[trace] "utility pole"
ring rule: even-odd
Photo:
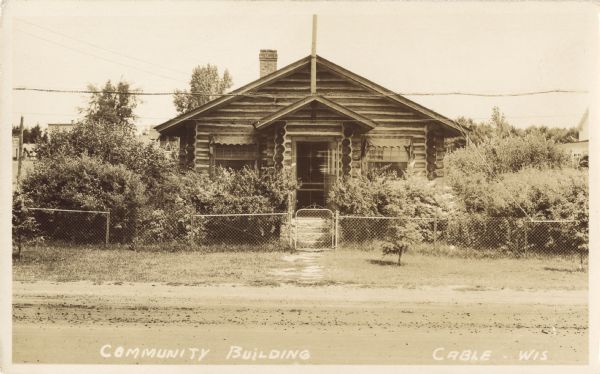
[[[23,147],[24,120],[23,116],[21,116],[20,121],[19,136],[18,155],[18,159],[17,180],[17,188],[18,188],[20,180],[22,167]]]
[[[311,60],[311,94],[314,95],[316,94],[316,54],[317,32],[317,15],[313,15],[312,22],[312,37]]]

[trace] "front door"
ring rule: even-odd
[[[326,203],[326,185],[329,181],[329,167],[331,154],[329,142],[321,141],[319,142],[299,141],[296,144],[296,176],[301,184],[296,195],[297,202],[296,207],[297,209],[309,207],[325,207]]]

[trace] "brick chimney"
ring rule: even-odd
[[[259,54],[260,76],[261,78],[277,70],[277,51],[275,50],[262,49]]]

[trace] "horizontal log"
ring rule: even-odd
[[[288,126],[297,125],[305,125],[309,124],[314,125],[341,125],[342,121],[338,119],[336,120],[317,120],[316,122],[312,120],[308,119],[295,119],[287,122]]]
[[[213,130],[216,128],[221,129],[218,131],[229,128],[235,129],[239,131],[240,130],[244,130],[248,131],[253,130],[253,126],[251,124],[243,123],[199,123],[199,127],[203,130]]]
[[[202,117],[202,121],[205,121],[215,123],[227,123],[228,120],[232,123],[248,123],[250,124],[259,119],[263,117],[258,116],[248,117],[230,116],[227,117],[223,116],[221,117],[213,116]]]
[[[308,85],[270,85],[259,89],[255,93],[276,92],[289,92],[293,93],[302,92],[310,92],[310,86]]]
[[[237,120],[249,120],[260,119],[270,114],[270,112],[263,112],[261,113],[251,112],[224,113],[220,111],[208,114],[202,117],[204,121],[205,120],[222,120],[226,119]]]
[[[396,123],[392,123],[384,122],[382,123],[378,123],[377,130],[382,130],[386,131],[391,130],[397,130],[401,129],[415,131],[419,131],[425,135],[426,131],[425,126],[419,123],[402,123],[402,126]]]
[[[386,106],[401,107],[400,105],[390,100],[383,97],[370,96],[352,97],[335,97],[336,95],[332,94],[329,98],[334,101],[342,105],[349,105],[347,106],[356,105],[363,105],[367,106],[372,105]]]
[[[243,101],[235,101],[229,104],[228,108],[256,108],[260,107],[271,108],[277,108],[281,109],[282,107],[286,107],[294,102],[294,100],[279,99],[275,100],[271,98],[261,98],[261,100],[255,102],[247,101],[247,98],[244,98]],[[270,110],[269,108],[264,110]]]
[[[311,131],[295,131],[290,133],[291,136],[317,136],[315,137],[322,136],[341,136],[341,132],[337,132]]]
[[[272,113],[272,111],[267,108],[261,107],[257,108],[256,106],[250,106],[247,108],[231,107],[227,107],[219,109],[211,113],[227,114],[234,113],[232,114],[245,113],[255,113],[260,115],[265,116]]]
[[[341,126],[334,124],[327,125],[315,124],[289,124],[288,127],[288,131],[292,130],[293,131],[332,131],[341,132]]]
[[[376,108],[376,110],[371,110],[374,108],[357,108],[347,107],[351,110],[357,113],[368,117],[374,120],[378,117],[385,118],[389,118],[390,116],[397,117],[414,117],[413,113],[407,112],[401,112],[396,108],[386,109]]]
[[[348,87],[341,89],[334,87],[326,87],[320,86],[322,87],[317,87],[317,93],[324,95],[332,95],[331,99],[335,99],[335,96],[346,96],[350,98],[362,98],[369,92],[365,92],[363,88],[357,87]]]

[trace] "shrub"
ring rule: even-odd
[[[388,240],[382,247],[383,255],[387,255],[394,254],[398,255],[398,265],[401,265],[402,254],[408,250],[413,245],[419,242],[423,239],[419,232],[418,224],[413,220],[401,220],[395,222],[390,228],[391,232]]]
[[[22,245],[30,241],[34,240],[39,232],[39,228],[37,223],[31,214],[26,209],[27,205],[31,206],[31,201],[19,192],[13,193],[12,216],[12,227],[13,253],[14,253],[15,246],[17,250],[16,257],[20,259],[21,255]]]
[[[568,162],[568,157],[553,141],[547,140],[542,134],[529,134],[525,136],[510,136],[502,138],[496,137],[484,140],[482,143],[465,148],[456,150],[447,156],[448,170],[448,179],[452,185],[460,190],[464,184],[470,183],[473,175],[482,176],[486,179],[492,179],[504,173],[516,172],[525,168],[534,168],[545,169],[566,166]]]
[[[288,196],[295,186],[288,174],[270,169],[257,170],[246,168],[239,171],[217,168],[213,176],[191,171],[169,175],[153,192],[150,203],[156,208],[147,218],[144,225],[147,229],[148,239],[159,238],[172,240],[193,238],[197,241],[219,241],[232,242],[244,240],[248,241],[261,242],[278,237],[283,219],[279,216],[265,216],[192,218],[196,214],[234,214],[286,212],[288,207]]]
[[[122,165],[127,169],[140,175],[143,181],[148,184],[155,184],[163,180],[163,176],[168,174],[175,166],[174,161],[166,157],[164,152],[155,144],[142,142],[135,134],[135,129],[133,125],[117,123],[107,123],[84,121],[75,125],[72,131],[55,134],[46,141],[38,144],[37,153],[39,160],[50,162],[62,157],[78,158],[84,155],[102,160],[104,162],[114,165]]]
[[[588,178],[586,170],[566,169],[545,169],[527,168],[516,172],[503,174],[496,180],[487,181],[479,179],[478,183],[468,188],[469,193],[462,196],[465,200],[466,213],[454,218],[448,225],[446,236],[456,244],[483,248],[493,246],[515,250],[535,249],[539,251],[554,252],[587,251],[588,233]],[[529,218],[536,220],[575,220],[575,223],[552,222],[548,223],[529,223]]]
[[[123,232],[129,239],[136,233],[140,218],[141,210],[145,202],[145,187],[138,175],[121,165],[111,165],[85,155],[79,158],[60,158],[51,162],[40,162],[36,167],[23,181],[22,191],[35,207],[84,210],[111,211],[111,233]],[[100,241],[104,239],[104,218],[98,215],[48,214],[40,213],[36,215],[42,231],[49,237],[56,239],[79,241]],[[47,224],[47,219],[53,219],[53,224]]]
[[[387,205],[389,195],[388,193],[391,188],[390,181],[386,176],[378,176],[371,178],[364,176],[357,177],[346,177],[337,181],[331,186],[328,197],[329,203],[343,215],[355,215],[378,216],[383,215],[384,206]]]
[[[339,181],[332,186],[329,196],[329,203],[343,215],[387,216],[399,218],[404,225],[414,226],[417,235],[421,240],[432,241],[432,227],[434,217],[443,218],[453,215],[457,207],[449,190],[441,188],[425,178],[417,175],[409,175],[403,179],[382,175],[369,178],[364,176],[353,178],[346,178]],[[389,236],[393,234],[395,226],[399,224],[396,220],[376,220],[362,221],[359,226],[356,220],[341,220],[341,228],[344,236],[344,240],[359,241],[384,235]]]

